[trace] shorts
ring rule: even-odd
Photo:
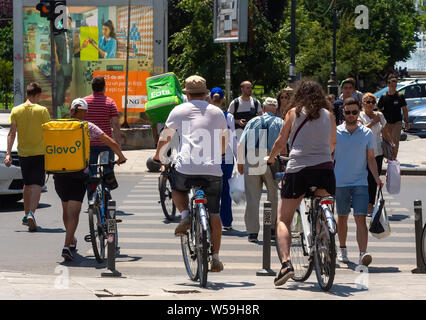
[[[331,195],[335,195],[336,185],[334,171],[329,169],[304,169],[298,172],[286,174],[284,178],[284,183],[283,187],[281,191],[281,198],[290,199],[297,199],[303,195],[309,193],[311,187],[317,187],[317,189],[324,189]]]
[[[37,155],[39,156],[19,157],[19,161],[24,182],[24,184],[28,186],[31,185],[38,185],[42,187],[45,185],[45,180],[46,176],[45,171],[45,166],[44,155]]]
[[[390,132],[393,143],[396,145],[396,148],[399,148],[400,139],[401,135],[402,125],[402,121],[398,121],[398,122],[392,124],[388,123],[388,127],[390,128]]]
[[[60,198],[62,202],[75,201],[79,202],[83,202],[84,197],[86,192],[86,182],[89,176],[82,171],[79,172],[54,174],[53,178],[56,192]]]
[[[367,215],[368,211],[369,197],[368,186],[351,186],[347,187],[337,187],[335,197],[337,214],[343,216],[349,215],[352,206],[355,215]]]
[[[207,201],[207,207],[210,216],[220,216],[220,204],[222,185],[222,177],[213,176],[209,175],[188,175],[182,174],[176,171],[174,167],[171,170],[170,180],[171,178],[171,187],[173,191],[186,192],[187,194],[190,190],[195,180],[201,180],[207,186],[202,188],[206,195]],[[191,180],[193,181],[191,184]]]

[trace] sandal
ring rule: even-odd
[[[276,286],[280,286],[285,284],[290,278],[294,276],[294,269],[292,265],[290,260],[288,261],[284,262],[283,261],[281,270],[280,270],[278,275],[274,280],[275,287]],[[282,271],[285,269],[286,269],[284,272]]]

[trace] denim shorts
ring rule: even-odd
[[[336,205],[337,214],[343,216],[349,215],[352,206],[354,211],[354,215],[367,215],[368,211],[369,195],[368,186],[351,186],[347,187],[337,187],[335,195]]]

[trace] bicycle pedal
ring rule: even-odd
[[[91,242],[91,235],[89,234],[90,235],[86,235],[84,238],[85,241],[87,242]]]

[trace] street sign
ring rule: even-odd
[[[247,42],[248,16],[248,0],[214,0],[214,43],[240,42]]]

